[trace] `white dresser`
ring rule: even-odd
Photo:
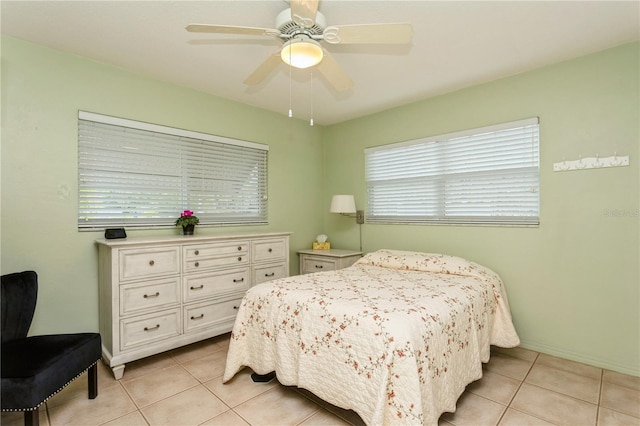
[[[116,379],[123,378],[125,363],[228,332],[232,329],[238,308],[246,290],[255,284],[289,275],[289,233],[253,233],[215,236],[179,236],[98,240],[99,259],[100,331],[102,339],[104,361],[111,367]]]

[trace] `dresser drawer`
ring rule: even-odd
[[[256,285],[261,283],[275,279],[287,277],[288,275],[288,270],[286,263],[280,263],[278,264],[269,264],[261,266],[256,266],[252,268],[252,285]]]
[[[238,241],[236,242],[212,243],[207,244],[191,245],[185,246],[183,247],[184,259],[188,261],[214,257],[233,257],[233,255],[246,255],[249,251],[249,241]]]
[[[278,238],[276,239],[260,240],[252,241],[251,253],[253,262],[261,262],[285,259],[288,255],[288,249],[287,240],[282,238]]]
[[[185,261],[185,272],[192,273],[213,268],[243,266],[249,265],[249,258],[248,254],[242,255],[241,254],[228,257],[211,258],[196,260]]]
[[[123,319],[120,322],[121,351],[123,350],[177,336],[181,333],[180,319],[180,308],[174,309],[146,315]]]
[[[302,267],[301,274],[303,274],[315,272],[332,271],[337,269],[337,261],[333,259],[322,257],[305,256],[302,261]]]
[[[196,272],[205,269],[238,266],[248,265],[250,260],[249,257],[249,241],[231,242],[184,246],[183,250],[184,262],[184,272]]]
[[[216,303],[202,303],[184,307],[184,315],[185,333],[196,331],[227,323],[230,325],[229,330],[233,325],[238,309],[242,301],[242,297],[228,301]]]
[[[178,276],[173,278],[158,280],[148,282],[120,285],[120,315],[126,315],[152,309],[161,309],[165,307],[169,307],[180,302],[180,280]]]
[[[235,269],[211,272],[204,274],[194,274],[183,277],[183,288],[184,302],[188,302],[215,296],[224,296],[236,293],[243,295],[246,290],[250,287],[250,279],[249,268],[243,268],[239,269]]]
[[[176,275],[180,273],[180,248],[177,246],[163,247],[141,249],[135,249],[121,250],[119,253],[119,277],[121,281],[152,278],[162,276]]]

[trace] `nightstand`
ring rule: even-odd
[[[362,257],[363,253],[359,251],[351,250],[332,249],[328,250],[310,250],[301,250],[297,252],[299,256],[300,266],[300,274],[304,274],[316,272],[338,270],[350,266]]]

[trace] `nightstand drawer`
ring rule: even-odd
[[[302,267],[301,274],[316,272],[331,271],[337,269],[337,261],[333,259],[329,258],[309,256],[305,256],[302,262]]]
[[[176,246],[145,249],[141,249],[121,250],[119,256],[119,277],[121,281],[140,279],[146,279],[161,276],[176,275],[180,273],[180,248]]]
[[[339,249],[331,249],[327,250],[299,250],[298,254],[300,258],[300,273],[303,274],[326,271],[330,271],[342,269],[351,266],[362,257],[362,252],[358,251]]]

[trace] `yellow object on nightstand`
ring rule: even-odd
[[[330,242],[320,242],[314,241],[312,244],[312,249],[315,250],[330,250]]]

